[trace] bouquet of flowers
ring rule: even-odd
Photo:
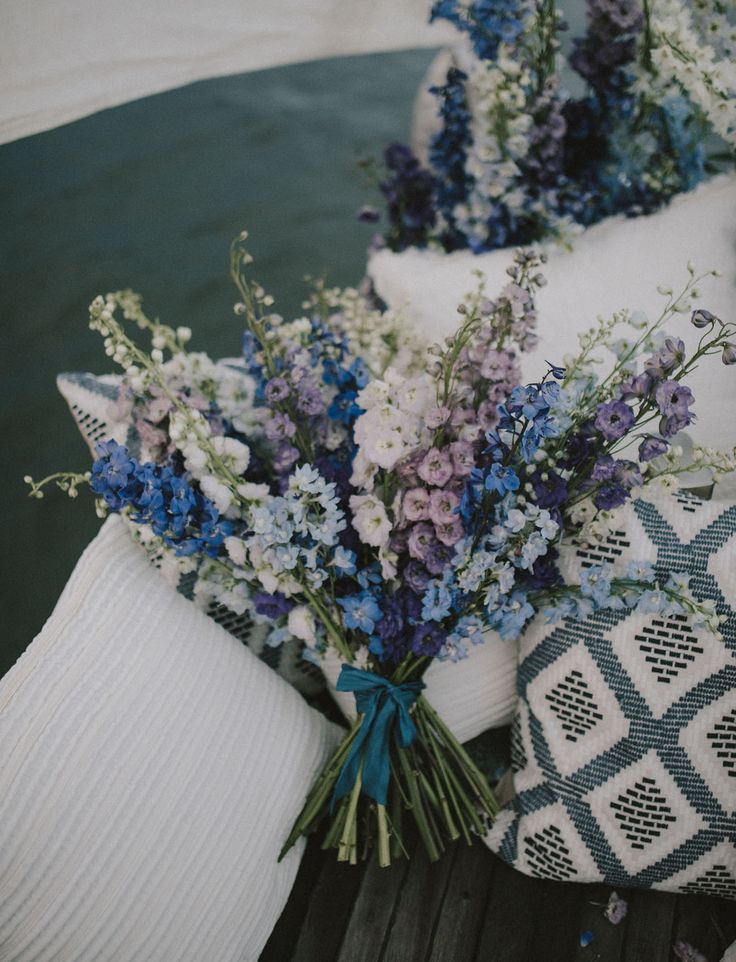
[[[106,351],[124,370],[119,396],[134,425],[132,446],[101,442],[91,473],[55,475],[31,486],[36,497],[50,480],[72,495],[84,483],[97,495],[100,508],[127,516],[145,544],[196,581],[195,597],[205,605],[211,598],[271,626],[271,644],[296,636],[312,659],[332,645],[344,663],[337,689],[355,693],[357,718],[311,792],[283,851],[327,816],[325,846],[337,847],[339,859],[354,862],[375,845],[381,866],[404,851],[402,823],[412,817],[433,860],[449,841],[481,833],[498,808],[486,780],[422,693],[424,672],[433,659],[459,660],[492,629],[508,640],[517,637],[537,611],[551,620],[633,605],[647,611],[682,612],[717,631],[720,619],[711,605],[699,602],[677,571],[661,583],[643,562],[616,579],[604,564],[587,568],[579,584],[565,584],[556,561],[562,537],[595,540],[605,534],[612,512],[644,484],[676,485],[677,452],[671,438],[695,419],[686,377],[703,357],[719,353],[726,364],[736,363],[735,326],[696,308],[690,322],[703,331],[697,350],[688,357],[681,339],[662,333],[663,323],[691,311],[698,281],[694,269],[680,295],[667,294],[662,316],[652,323],[625,310],[582,335],[579,355],[545,367],[539,382],[521,385],[517,353],[534,347],[535,293],[543,282],[538,254],[517,251],[507,286],[492,300],[481,286],[462,303],[456,335],[428,349],[393,316],[372,309],[358,294],[315,289],[304,317],[288,323],[272,311],[273,299],[247,277],[251,262],[243,233],[231,249],[231,274],[241,296],[234,309],[245,325],[242,357],[221,365],[185,348],[192,332],[150,321],[130,291],[99,297],[90,306],[90,326],[104,337]],[[734,456],[696,448],[695,463],[723,473],[736,467]],[[144,351],[125,330],[125,319],[150,332],[153,347]],[[603,348],[612,349],[616,360],[605,377],[595,372]]]
[[[389,219],[384,242],[393,250],[430,244],[449,251],[467,247],[478,252],[555,237],[565,240],[581,228],[614,213],[640,214],[653,211],[679,192],[694,188],[714,166],[719,147],[710,162],[704,145],[711,132],[722,138],[721,159],[733,161],[736,141],[736,25],[723,0],[701,0],[692,6],[683,0],[587,0],[587,34],[574,40],[568,63],[585,83],[584,95],[575,98],[565,90],[560,73],[559,36],[565,26],[554,0],[435,0],[430,18],[450,20],[473,49],[448,71],[444,84],[431,88],[437,99],[441,126],[429,144],[428,167],[424,167],[408,147],[394,143],[385,153],[386,174],[381,184]],[[366,208],[363,217],[376,220],[376,212]]]

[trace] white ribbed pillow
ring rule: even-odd
[[[434,660],[423,677],[426,684],[425,695],[460,742],[469,741],[488,729],[506,726],[513,719],[517,702],[516,681],[519,642],[502,640],[496,632],[488,630],[485,634],[485,643],[478,645],[468,645],[468,658],[457,662]],[[354,694],[346,692],[339,692],[334,689],[343,664],[332,648],[323,657],[322,665],[330,691],[344,715],[352,721],[356,715]]]
[[[290,687],[234,638],[179,595],[152,569],[143,552],[132,543],[119,517],[112,517],[84,553],[48,623],[0,685],[0,957],[4,960],[83,960],[173,962],[225,962],[257,959],[288,897],[302,852],[297,846],[279,866],[276,857],[315,776],[336,742],[337,732]]]

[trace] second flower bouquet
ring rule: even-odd
[[[150,551],[193,578],[195,600],[217,602],[270,626],[269,644],[296,636],[314,661],[331,645],[344,663],[337,688],[355,694],[357,718],[313,788],[283,850],[327,820],[324,842],[342,861],[355,862],[375,847],[381,866],[404,853],[403,824],[412,817],[431,859],[437,859],[448,842],[483,833],[498,807],[486,780],[423,694],[423,674],[433,659],[459,660],[492,629],[510,641],[540,611],[551,621],[624,606],[665,613],[680,612],[718,632],[719,619],[711,605],[699,602],[677,571],[661,584],[644,562],[615,578],[604,564],[586,569],[580,584],[565,584],[556,563],[562,538],[593,541],[605,535],[612,513],[645,483],[676,487],[677,451],[671,438],[695,419],[686,376],[703,357],[719,353],[726,364],[735,362],[734,327],[693,306],[697,281],[694,270],[680,296],[669,296],[660,318],[650,324],[624,311],[582,335],[579,355],[544,366],[539,382],[521,385],[517,353],[534,347],[535,293],[543,282],[538,255],[519,250],[505,288],[489,300],[482,286],[461,305],[458,331],[443,344],[428,348],[393,315],[375,310],[360,295],[316,289],[304,317],[288,323],[272,311],[273,299],[247,278],[251,258],[243,234],[231,248],[231,274],[241,296],[235,311],[245,325],[242,357],[223,364],[186,349],[191,331],[151,322],[130,291],[99,297],[91,305],[91,326],[104,337],[107,353],[124,368],[119,401],[130,412],[132,445],[102,442],[91,473],[56,475],[31,487],[37,497],[50,479],[72,494],[89,483],[101,509],[123,513]],[[662,333],[664,322],[687,314],[703,333],[697,350],[688,356],[679,337]],[[734,456],[695,449],[696,466],[733,471]],[[117,316],[120,312],[152,337],[151,350],[139,348]],[[604,377],[595,373],[600,353],[611,347],[615,357]]]

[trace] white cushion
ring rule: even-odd
[[[112,517],[84,553],[48,623],[0,685],[0,956],[4,960],[132,960],[212,962],[257,959],[288,897],[303,849],[297,845],[280,865],[276,858],[317,772],[336,743],[337,732],[252,653],[182,597],[151,568],[143,552],[132,543],[119,517]]]
[[[685,494],[651,501],[638,500],[622,508],[617,528],[605,543],[594,548],[566,548],[565,570],[570,578],[590,564],[609,560],[620,575],[629,560],[652,561],[660,579],[672,572],[687,572],[695,597],[712,600],[725,619],[720,639],[704,628],[694,628],[688,616],[604,610],[585,620],[548,625],[540,615],[527,629],[521,640],[518,678],[519,700],[511,736],[514,797],[497,818],[486,839],[489,846],[518,870],[536,877],[643,887],[736,898],[736,572],[732,563],[736,546],[736,503],[702,502]]]
[[[539,293],[538,349],[522,358],[522,372],[526,380],[538,379],[544,372],[544,359],[559,363],[565,353],[577,351],[577,335],[594,323],[598,315],[608,316],[622,307],[645,311],[652,320],[660,315],[663,299],[657,292],[657,285],[668,285],[678,292],[687,280],[687,262],[691,259],[699,270],[719,269],[724,277],[707,279],[700,285],[699,305],[728,320],[736,320],[736,176],[717,177],[688,194],[680,195],[666,208],[650,216],[631,219],[616,216],[590,228],[576,239],[571,253],[558,247],[551,249],[544,272],[549,282]],[[506,249],[476,256],[466,250],[447,254],[411,248],[397,255],[385,249],[372,255],[367,269],[379,296],[393,308],[404,307],[432,338],[454,332],[459,320],[456,309],[464,295],[478,286],[473,270],[485,272],[491,298],[509,280],[505,272],[512,259],[512,250]],[[689,430],[697,443],[729,449],[735,444],[733,413],[736,409],[736,378],[733,367],[724,367],[718,358],[709,358],[687,379],[696,398],[697,423]],[[673,319],[666,328],[683,339],[691,350],[701,334],[689,324],[688,316]],[[721,485],[723,496],[736,496],[736,477]]]

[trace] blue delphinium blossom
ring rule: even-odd
[[[485,477],[485,486],[487,490],[496,492],[501,495],[509,491],[513,491],[518,489],[520,484],[519,477],[511,467],[505,467],[498,463],[493,463],[489,469]]]
[[[473,0],[469,3],[458,0],[436,0],[431,9],[430,22],[439,19],[449,20],[457,29],[468,34],[478,58],[492,60],[496,58],[500,44],[510,45],[516,42],[523,31],[526,18],[529,12],[529,4],[515,0]]]
[[[231,523],[222,517],[214,504],[192,485],[188,476],[176,474],[170,467],[157,465],[150,462],[143,464],[130,457],[127,447],[112,440],[96,445],[97,458],[92,467],[90,486],[95,493],[101,496],[111,510],[118,512],[127,509],[136,523],[148,524],[156,535],[179,554],[187,556],[199,553],[216,556],[232,529]]]
[[[453,67],[449,69],[445,84],[429,89],[439,100],[439,112],[443,126],[432,139],[429,148],[429,161],[437,177],[436,206],[444,221],[443,244],[448,251],[464,246],[464,240],[457,228],[455,218],[455,209],[467,196],[473,185],[473,177],[466,171],[467,151],[471,142],[470,127],[471,115],[466,101],[465,84],[468,78],[465,73]]]
[[[433,174],[424,168],[408,146],[392,143],[385,152],[384,161],[388,174],[379,186],[386,200],[389,226],[386,242],[393,251],[400,251],[411,246],[421,247],[426,245],[430,232],[437,220],[435,201],[437,182]]]
[[[366,590],[360,593],[337,599],[340,606],[343,610],[343,620],[346,628],[360,630],[369,635],[373,633],[377,623],[382,617],[381,611],[373,595]]]

